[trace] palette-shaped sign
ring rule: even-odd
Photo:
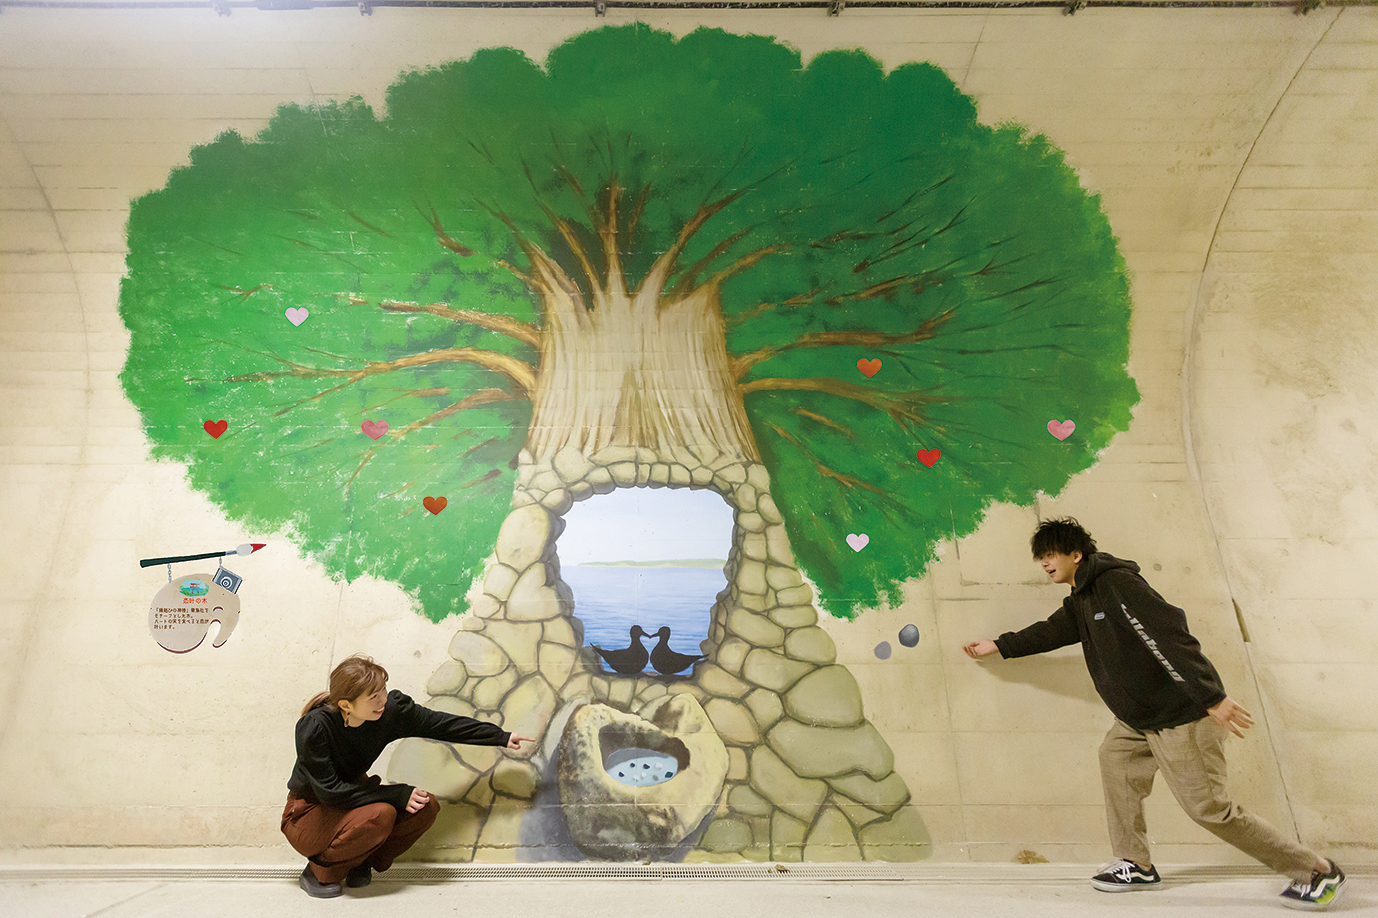
[[[195,649],[203,642],[213,622],[219,622],[219,630],[212,643],[214,647],[222,647],[236,626],[241,604],[237,595],[217,582],[217,577],[205,572],[174,578],[155,595],[150,608],[149,632],[163,648],[174,653],[185,653]]]

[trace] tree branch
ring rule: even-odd
[[[541,332],[538,328],[510,317],[471,310],[459,310],[440,304],[420,304],[388,300],[378,303],[379,308],[389,312],[430,314],[453,321],[468,324],[501,334],[534,347],[539,345]]]
[[[475,348],[447,348],[429,351],[386,362],[368,362],[363,367],[351,369],[332,369],[308,367],[280,358],[274,357],[290,369],[279,372],[258,372],[226,378],[225,382],[258,382],[290,377],[306,379],[321,378],[345,378],[342,383],[305,400],[310,401],[344,388],[368,377],[436,363],[466,362],[475,364],[498,373],[510,380],[519,391],[520,396],[526,397],[535,385],[535,369],[528,364],[509,355]]]
[[[741,385],[739,389],[743,396],[757,391],[810,391],[823,393],[862,403],[887,413],[905,429],[926,423],[926,419],[919,411],[917,406],[932,401],[932,397],[920,392],[908,392],[891,395],[876,389],[870,389],[854,383],[828,377],[808,378],[769,378],[757,380]]]
[[[866,348],[887,348],[908,344],[920,343],[936,337],[940,330],[953,317],[954,309],[950,309],[924,321],[911,331],[903,334],[890,334],[865,330],[821,332],[805,335],[788,344],[766,347],[741,355],[733,360],[731,366],[735,379],[740,379],[754,366],[783,352],[797,349],[838,346],[850,346]]]
[[[497,388],[487,388],[474,393],[463,399],[425,417],[387,434],[388,440],[384,443],[377,444],[366,450],[358,466],[345,485],[345,491],[348,492],[354,481],[382,446],[397,442],[408,434],[444,419],[463,410],[497,402],[516,399],[521,397]]]

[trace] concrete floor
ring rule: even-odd
[[[1176,918],[1221,918],[1292,914],[1276,898],[1286,883],[1261,871],[1231,868],[1163,868],[1164,885],[1157,890],[1115,895],[1095,892],[1085,880],[1094,865],[996,865],[910,866],[846,879],[847,869],[810,870],[800,864],[753,879],[725,879],[651,871],[641,876],[560,875],[549,871],[528,875],[516,867],[491,876],[409,864],[377,878],[371,886],[331,900],[311,900],[296,886],[293,873],[282,868],[245,868],[241,879],[232,868],[32,868],[0,867],[0,916],[7,918],[245,918],[291,918],[337,914],[389,918],[448,918],[455,916],[548,915],[587,918],[742,916],[756,918],[835,918],[840,914],[880,918],[955,916],[1038,918],[1046,916],[1172,916]],[[1378,916],[1378,868],[1353,872],[1335,913]]]

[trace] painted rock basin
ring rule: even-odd
[[[716,807],[729,764],[726,749],[699,703],[687,694],[658,698],[634,715],[604,704],[587,704],[575,711],[565,728],[559,750],[558,775],[562,806],[572,838],[584,853],[599,859],[626,860],[666,854],[693,832]]]

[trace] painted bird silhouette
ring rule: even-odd
[[[691,655],[679,653],[670,649],[668,643],[671,632],[669,626],[661,626],[656,633],[660,640],[649,654],[650,663],[656,671],[664,675],[672,675],[680,672],[702,659],[703,655]]]
[[[631,642],[627,648],[615,650],[605,650],[598,645],[591,645],[613,671],[622,674],[635,674],[643,671],[648,661],[648,652],[641,642],[641,638],[648,635],[639,625],[633,625],[629,630]]]

